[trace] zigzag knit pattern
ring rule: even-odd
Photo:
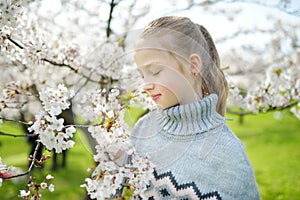
[[[183,184],[178,184],[175,179],[171,172],[169,172],[158,175],[156,171],[154,171],[154,175],[155,179],[152,179],[150,184],[145,194],[148,198],[148,200],[163,199],[167,199],[190,200],[221,200],[221,198],[218,192],[216,191],[211,192],[203,194],[200,191],[194,182],[187,183]]]

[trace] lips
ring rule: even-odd
[[[156,95],[151,95],[152,100],[154,100],[154,101],[158,100],[161,95],[162,94],[154,94]]]

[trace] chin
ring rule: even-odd
[[[156,105],[161,109],[166,109],[170,107],[170,106],[163,105],[159,104]]]
[[[158,105],[159,108],[164,110],[165,109],[166,109],[177,106],[178,105],[180,104],[172,104],[170,105]]]

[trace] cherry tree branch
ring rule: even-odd
[[[59,63],[55,61],[45,58],[42,58],[42,61],[44,61],[55,66],[64,67],[66,67],[70,69],[75,73],[78,73],[78,69],[76,69],[70,65],[68,64],[63,63]],[[83,76],[86,78],[85,76],[81,74]]]
[[[30,122],[25,122],[23,121],[10,119],[4,118],[1,116],[0,119],[2,119],[4,121],[12,122],[21,124],[26,125],[32,125],[32,123]]]
[[[297,105],[298,103],[299,102],[294,102],[292,103],[280,106],[276,107],[278,106],[271,106],[267,109],[266,110],[264,109],[258,109],[259,114],[260,113],[263,112],[280,111],[290,108]],[[250,115],[257,114],[249,111],[242,110],[240,111],[235,111],[229,108],[227,108],[227,113],[230,113],[231,114],[243,116],[244,115]]]
[[[27,175],[28,177],[28,183],[26,187],[26,191],[27,190],[29,189],[28,185],[30,184],[31,180],[30,178],[32,169],[33,169],[36,156],[38,149],[40,146],[41,145],[40,142],[38,142],[35,149],[31,159],[32,159],[29,167],[27,171],[26,172],[11,176],[7,177],[2,177],[2,179],[10,179],[19,177]]]
[[[6,136],[19,137],[34,137],[38,134],[20,134],[6,133],[0,131],[0,135]]]
[[[14,45],[21,49],[24,49],[24,47],[10,37],[6,37],[6,39],[13,43]]]
[[[111,27],[111,23],[113,16],[112,16],[114,8],[118,3],[115,3],[114,0],[111,0],[110,6],[110,10],[107,24],[106,32],[106,36],[108,39],[112,31]]]
[[[54,66],[65,67],[66,67],[72,70],[74,73],[79,74],[83,77],[87,79],[88,81],[92,82],[99,83],[100,81],[94,80],[92,80],[90,76],[87,76],[83,74],[78,72],[78,69],[75,68],[68,64],[64,63],[59,63],[55,61],[51,60],[47,58],[42,58],[41,60],[46,62]],[[8,40],[16,46],[21,49],[24,49],[24,47],[19,43],[10,37],[6,37],[7,41]],[[103,79],[102,75],[101,77],[101,80]]]

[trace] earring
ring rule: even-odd
[[[193,77],[196,77],[198,74],[199,73],[195,70],[191,70],[193,71],[191,73]]]

